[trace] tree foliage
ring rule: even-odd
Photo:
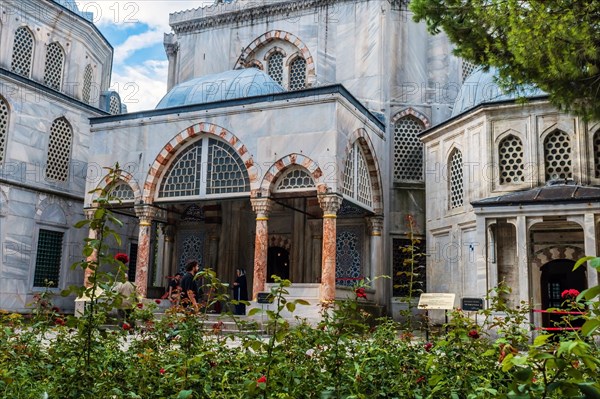
[[[514,90],[523,85],[535,85],[549,94],[550,100],[562,110],[573,113],[588,119],[600,119],[600,102],[596,101],[600,88],[600,1],[536,0],[531,1],[509,0],[412,0],[411,5],[415,21],[426,21],[430,33],[439,33],[442,29],[456,46],[455,54],[481,66],[497,68],[500,86]]]

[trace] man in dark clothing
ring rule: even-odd
[[[198,272],[199,268],[198,262],[194,260],[189,262],[186,266],[186,273],[181,280],[181,303],[184,307],[193,306],[194,310],[198,310],[200,297],[201,296],[199,287],[195,277]]]

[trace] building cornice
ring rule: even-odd
[[[331,7],[339,3],[355,3],[363,0],[296,0],[290,1],[254,0],[237,0],[230,2],[218,2],[214,5],[170,14],[170,24],[175,34],[184,34],[224,25],[246,23],[256,23],[264,19],[275,17],[284,17],[297,16],[299,12],[317,8]],[[384,0],[391,4],[395,9],[405,9],[406,0]]]

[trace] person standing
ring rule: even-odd
[[[233,284],[233,290],[234,292],[233,299],[237,301],[247,301],[248,299],[247,282],[245,269],[239,268],[236,271],[236,278]],[[234,306],[234,315],[246,315],[246,305],[242,303],[239,303]]]
[[[133,283],[129,281],[123,282],[117,282],[113,289],[121,298],[120,304],[117,308],[117,312],[118,324],[122,326],[126,323],[130,324],[130,317],[134,306],[137,302],[136,289]]]
[[[178,271],[169,282],[169,286],[168,290],[167,297],[174,305],[178,305],[180,300],[180,295],[181,287],[180,285],[183,274]]]
[[[196,280],[196,275],[199,270],[199,265],[198,261],[192,260],[187,263],[186,268],[186,273],[181,280],[181,291],[180,298],[181,304],[185,307],[192,306],[196,311],[199,309],[200,291],[198,284]]]

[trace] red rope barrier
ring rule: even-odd
[[[580,327],[538,327],[534,329],[536,330],[553,331],[572,331],[579,330],[582,328]]]
[[[587,312],[575,311],[560,311],[542,310],[538,310],[534,309],[533,312],[536,313],[558,314],[575,314],[582,315],[587,314]]]

